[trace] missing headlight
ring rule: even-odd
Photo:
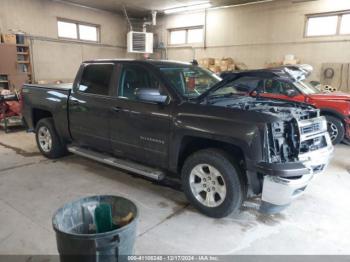
[[[297,124],[295,120],[289,121],[283,121],[271,123],[268,128],[269,146],[268,144],[270,160],[273,163],[281,163],[295,161],[297,160],[299,151],[299,140],[298,129]]]

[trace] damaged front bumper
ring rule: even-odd
[[[258,163],[257,168],[258,172],[264,175],[262,194],[262,203],[259,210],[264,213],[269,213],[271,214],[279,212],[288,206],[296,198],[302,195],[315,174],[321,173],[325,170],[329,163],[334,150],[328,133],[323,133],[322,135],[325,139],[326,143],[325,147],[306,153],[299,155],[299,162],[291,163]]]

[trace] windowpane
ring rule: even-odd
[[[313,17],[308,19],[307,37],[308,36],[317,36],[334,35],[338,32],[337,31],[338,16],[326,16],[322,17]]]
[[[167,67],[161,68],[162,73],[169,81],[178,92],[182,95],[186,97],[197,97],[202,94],[214,85],[218,83],[221,79],[211,72],[196,66],[186,66],[184,67]]]
[[[58,21],[58,36],[61,37],[68,38],[77,39],[77,30],[76,25],[75,23],[71,23],[67,22]]]
[[[128,66],[124,68],[122,73],[118,91],[118,96],[132,100],[138,100],[135,93],[137,89],[144,88],[156,89],[160,90],[160,85],[159,81],[152,76],[145,68],[138,66]]]
[[[186,30],[177,30],[175,31],[171,31],[170,34],[170,44],[174,45],[179,44],[185,44],[186,42]]]
[[[188,32],[188,43],[199,43],[203,41],[203,29],[201,28],[197,28],[199,29],[189,29]]]
[[[109,64],[95,64],[93,65],[88,65],[84,70],[83,74],[82,79],[79,86],[79,91],[86,93],[102,95],[108,95],[109,93],[109,85],[113,69],[113,65]]]
[[[79,36],[81,40],[93,41],[97,42],[98,40],[97,27],[93,26],[79,25]]]
[[[342,18],[340,30],[340,34],[350,34],[350,14],[345,14],[347,15],[343,15]]]

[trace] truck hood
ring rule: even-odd
[[[239,96],[232,98],[223,98],[213,99],[208,102],[208,104],[216,106],[220,106],[228,108],[237,109],[248,111],[252,111],[270,115],[274,116],[281,119],[285,121],[289,121],[293,119],[301,120],[313,118],[319,116],[319,110],[313,107],[306,104],[287,101],[279,100],[274,100],[262,98],[256,98],[245,96]]]
[[[308,95],[311,99],[316,100],[335,100],[340,101],[338,100],[346,101],[350,101],[350,94],[345,93],[341,92],[336,92],[332,93],[322,93],[310,95]]]

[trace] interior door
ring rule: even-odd
[[[137,88],[158,88],[162,94],[167,94],[167,92],[156,76],[143,66],[125,63],[121,65],[118,84],[118,88],[113,107],[114,113],[111,120],[111,138],[113,150],[116,155],[121,155],[127,158],[151,165],[159,165],[163,167],[167,167],[171,115],[170,114],[172,104],[168,101],[162,104],[139,101],[134,94]]]
[[[110,133],[110,120],[111,114],[110,107],[112,106],[111,87],[114,71],[114,64],[108,64],[96,63],[94,64],[86,64],[82,70],[80,81],[74,86],[69,102],[69,123],[72,137],[75,142],[83,146],[87,146],[99,150],[107,152],[111,152]]]

